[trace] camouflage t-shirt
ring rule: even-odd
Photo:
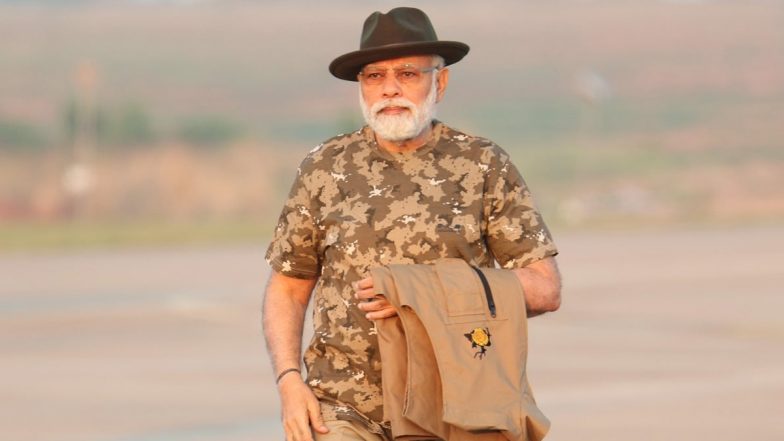
[[[375,326],[357,306],[350,283],[368,276],[370,267],[391,264],[427,264],[444,257],[461,257],[473,265],[518,268],[557,253],[549,232],[536,209],[525,183],[506,152],[489,140],[464,134],[436,121],[431,141],[413,152],[392,153],[383,149],[375,142],[372,130],[367,127],[350,134],[337,136],[314,148],[302,162],[266,255],[271,268],[284,275],[298,278],[317,279],[314,297],[314,336],[304,356],[308,383],[327,408],[324,417],[361,419],[374,425],[382,423],[381,368]]]

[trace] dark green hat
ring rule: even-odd
[[[469,46],[463,43],[454,41],[439,41],[430,20],[424,12],[415,8],[401,7],[390,10],[387,14],[375,11],[364,21],[359,50],[339,56],[330,63],[329,70],[335,77],[345,80],[357,81],[357,76],[362,67],[370,63],[387,59],[417,55],[439,55],[444,58],[446,66],[452,64],[462,59],[469,52]]]

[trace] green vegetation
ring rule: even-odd
[[[42,127],[27,122],[17,121],[0,120],[0,149],[13,150],[23,150],[40,149],[46,146],[48,142],[47,136],[45,131]]]
[[[117,147],[135,147],[148,145],[158,138],[153,128],[153,121],[142,103],[136,102],[127,102],[116,105],[99,105],[96,109],[91,109],[71,96],[62,108],[61,116],[66,145],[72,145],[80,135],[93,139],[102,146]]]
[[[225,117],[217,115],[207,115],[205,116],[193,117],[188,119],[181,123],[178,133],[179,138],[187,143],[200,147],[217,147],[225,145],[241,137],[244,131],[238,124]]]
[[[97,131],[99,140],[103,145],[138,146],[148,145],[155,140],[156,135],[153,129],[152,119],[141,103],[135,102],[129,102],[116,107],[100,110],[97,115]]]

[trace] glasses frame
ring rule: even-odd
[[[389,71],[393,71],[395,80],[402,85],[413,85],[421,81],[421,77],[417,77],[416,81],[402,77],[401,74],[406,71],[414,70],[422,74],[439,71],[444,67],[434,66],[422,68],[412,64],[405,64],[398,66],[384,69],[380,68],[376,68],[372,69],[372,73],[383,73],[383,77],[376,80],[371,80],[368,78],[364,68],[357,74],[358,81],[364,85],[373,87],[382,85],[386,80]]]

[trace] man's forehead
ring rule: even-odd
[[[424,65],[431,62],[433,55],[421,55],[419,56],[411,56],[388,59],[384,60],[380,60],[372,63],[367,64],[365,67],[390,67],[408,64],[417,65]]]

